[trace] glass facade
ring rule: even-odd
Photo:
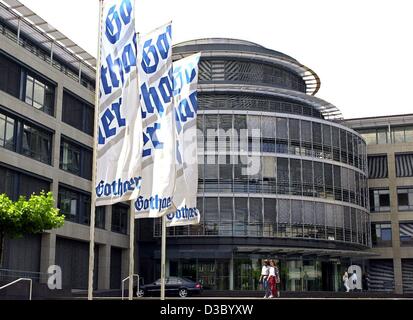
[[[167,228],[170,246],[176,241],[180,248],[169,259],[169,276],[183,276],[202,282],[205,288],[220,290],[258,290],[262,260],[272,257],[279,260],[282,290],[293,291],[342,290],[341,273],[351,260],[345,253],[346,249],[355,251],[370,247],[369,191],[367,184],[367,148],[363,137],[354,131],[335,122],[326,120],[324,107],[302,96],[307,84],[295,71],[281,64],[260,61],[259,54],[249,62],[237,56],[239,48],[234,46],[234,57],[219,59],[219,52],[214,52],[213,57],[203,58],[200,63],[199,82],[209,89],[198,91],[198,195],[197,206],[201,213],[201,223],[196,225]],[[160,219],[154,221],[154,238],[161,236]],[[321,252],[328,248],[335,248],[340,254],[334,257]],[[244,83],[257,90],[231,89]],[[300,254],[301,248],[308,250],[308,255]],[[193,51],[196,44],[190,44],[188,50]],[[184,45],[178,51],[185,54]],[[289,247],[289,254],[281,253]],[[225,53],[231,52],[231,43]],[[203,43],[203,49],[209,47]]]

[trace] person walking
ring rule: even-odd
[[[263,259],[263,264],[261,273],[259,281],[262,285],[263,289],[265,293],[264,298],[268,298],[270,295],[270,291],[269,284],[268,279],[269,281],[269,263],[267,259],[265,259],[264,261]]]
[[[276,261],[274,260],[270,260],[269,277],[269,283],[271,291],[271,295],[268,297],[271,298],[279,297],[279,293],[277,289],[277,283],[279,283],[279,272]]]
[[[344,286],[346,290],[346,292],[349,292],[350,290],[349,283],[349,279],[348,272],[346,271],[343,276],[342,278]]]

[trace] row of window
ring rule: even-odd
[[[197,118],[197,128],[204,133],[204,137],[198,135],[198,147],[208,151],[248,151],[241,150],[246,143],[243,139],[245,135],[242,130],[248,130],[249,139],[248,148],[255,151],[282,153],[326,159],[337,161],[354,166],[363,171],[366,169],[366,146],[360,137],[346,130],[327,124],[311,121],[283,117],[221,114],[217,115],[211,114],[199,114]],[[260,130],[258,138],[253,130]]]
[[[326,198],[353,203],[367,208],[367,180],[363,174],[351,169],[318,161],[303,160],[270,156],[262,156],[246,159],[242,156],[227,156],[220,160],[220,156],[207,155],[200,159],[204,163],[199,165],[198,172],[199,181],[198,186],[200,192],[220,192],[253,193],[288,194],[302,196]],[[251,164],[257,172],[246,173],[247,164]]]
[[[59,190],[57,206],[64,215],[66,220],[77,223],[86,225],[90,225],[90,213],[91,203],[90,194],[85,192],[81,192],[65,186],[59,186]],[[127,234],[128,218],[128,207],[123,204],[117,204],[112,206],[112,216],[111,231],[119,233]],[[96,219],[95,224],[97,228],[105,229],[105,206],[96,207]]]
[[[372,232],[372,242],[374,246],[392,246],[392,229],[390,223],[373,223],[371,228]],[[399,224],[399,228],[400,240],[402,244],[413,244],[413,223],[409,222],[404,222]]]
[[[52,143],[53,133],[46,129],[32,123],[24,119],[19,118],[9,113],[0,110],[0,147],[22,154],[31,158],[50,165],[52,160]],[[92,172],[92,151],[91,149],[73,141],[66,137],[62,137],[60,149],[60,168],[64,170],[84,178],[91,180]]]
[[[0,90],[8,93],[34,107],[52,116],[55,114],[55,94],[56,88],[55,84],[4,55],[0,53]],[[71,93],[65,90],[63,95],[62,110],[62,121],[90,135],[93,135],[94,109],[92,105]]]
[[[395,127],[390,127],[390,131],[388,127],[383,128],[363,129],[358,130],[365,140],[367,144],[386,144],[391,143],[395,144],[400,143],[409,143],[413,142],[413,126],[399,126]]]
[[[299,102],[291,100],[288,100],[276,97],[270,97],[261,95],[245,94],[220,94],[198,93],[198,105],[200,110],[241,110],[271,112],[293,114],[317,118],[323,118],[322,114],[315,107]]]
[[[305,92],[306,90],[306,86],[304,81],[301,76],[283,68],[282,67],[260,63],[255,63],[250,61],[246,62],[237,60],[214,60],[201,60],[199,67],[199,82],[215,81],[225,81],[245,83],[262,83],[284,88]]]
[[[180,236],[240,236],[263,237],[298,237],[356,242],[367,245],[369,237],[369,221],[367,212],[350,207],[319,202],[283,199],[243,197],[205,197],[198,198],[197,206],[202,213],[200,225],[187,227],[168,228],[169,235]],[[159,221],[155,223],[155,236],[160,236],[160,226]]]
[[[369,189],[370,209],[371,212],[390,212],[390,196],[389,189]],[[398,187],[397,191],[398,211],[413,211],[413,187]]]
[[[388,177],[388,166],[387,155],[368,155],[368,161],[369,179],[380,179]],[[395,161],[396,177],[413,177],[413,153],[403,153],[399,154],[395,153]]]

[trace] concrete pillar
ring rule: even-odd
[[[98,250],[99,257],[98,262],[99,260],[98,271],[98,288],[99,290],[110,289],[110,270],[111,246],[107,244],[103,244],[105,245],[99,245],[99,252]]]
[[[41,243],[40,262],[40,271],[42,275],[40,279],[40,283],[47,283],[48,278],[46,274],[47,274],[49,266],[55,265],[55,261],[56,239],[56,233],[52,232],[48,233],[42,233]]]
[[[399,258],[394,258],[393,261],[394,273],[395,289],[395,293],[399,294],[403,294],[403,287],[402,274],[402,270],[401,259]]]

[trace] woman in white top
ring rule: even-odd
[[[266,258],[263,262],[263,264],[261,274],[259,281],[263,286],[263,288],[265,292],[264,298],[267,298],[270,294],[269,286],[268,282],[269,274],[269,264],[267,259]]]
[[[349,279],[348,272],[345,272],[342,279],[344,284],[345,289],[346,287],[346,292],[349,292],[350,289],[349,284]]]

